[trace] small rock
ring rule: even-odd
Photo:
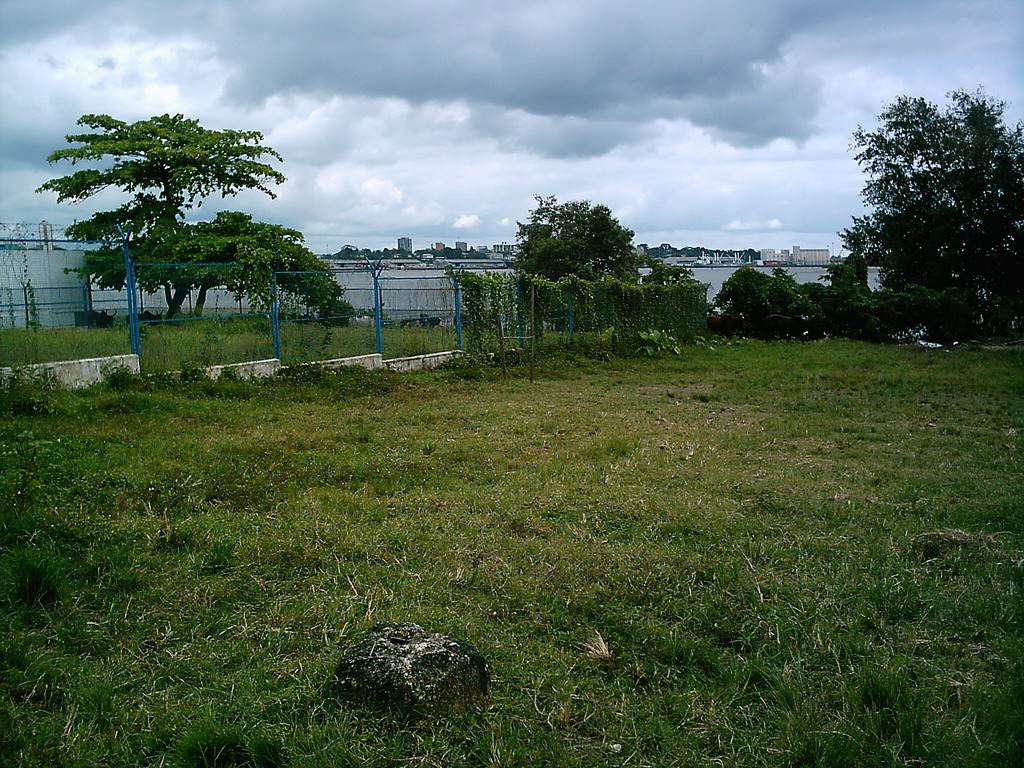
[[[422,717],[431,717],[472,704],[486,703],[489,695],[490,675],[486,660],[474,646],[464,641],[431,632],[414,623],[380,622],[371,627],[359,642],[346,650],[335,671],[335,684],[338,696],[352,703],[383,707]]]

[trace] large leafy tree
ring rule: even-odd
[[[632,248],[633,231],[621,225],[606,205],[592,205],[589,201],[571,201],[559,203],[554,196],[545,197],[537,196],[537,206],[531,213],[527,222],[518,224],[518,239],[522,250],[516,265],[524,272],[554,280],[569,276],[576,276],[591,280],[607,276],[636,281],[640,260]]]
[[[238,212],[219,212],[212,221],[183,224],[172,230],[156,229],[139,248],[137,278],[140,286],[147,291],[163,290],[168,308],[167,316],[172,317],[179,312],[184,299],[195,292],[194,315],[202,314],[208,290],[215,286],[224,286],[238,295],[245,295],[254,306],[266,308],[271,300],[271,271],[285,272],[277,277],[278,287],[288,294],[294,307],[312,313],[334,315],[350,313],[351,307],[342,301],[342,289],[329,273],[324,272],[326,265],[303,245],[303,235],[296,230],[256,221],[249,215]],[[85,270],[106,276],[108,281],[124,280],[123,261],[100,252],[87,252]]]
[[[898,291],[929,291],[942,295],[947,306],[959,308],[961,329],[1005,330],[1024,315],[1024,125],[1008,126],[1003,119],[1005,104],[978,92],[957,91],[950,95],[950,103],[944,110],[922,98],[901,97],[882,112],[877,130],[858,129],[853,136],[856,158],[868,177],[862,195],[872,210],[865,216],[855,217],[852,226],[841,233],[847,247],[880,267],[883,286]]]
[[[256,131],[210,130],[181,115],[164,115],[129,124],[106,115],[85,115],[77,122],[93,131],[65,137],[73,146],[53,151],[47,160],[93,165],[44,183],[38,190],[56,192],[59,202],[80,202],[113,187],[127,194],[127,200],[113,210],[102,211],[68,228],[70,237],[94,240],[119,240],[123,232],[141,266],[136,275],[143,290],[164,292],[169,318],[179,313],[186,298],[196,291],[193,313],[201,314],[209,288],[221,284],[258,304],[269,301],[270,270],[315,271],[327,268],[304,246],[300,232],[252,220],[246,213],[222,212],[212,222],[186,223],[185,214],[213,195],[230,196],[251,188],[275,197],[271,188],[286,178],[264,159],[282,159],[276,151],[262,145],[263,135]],[[320,312],[334,312],[340,304],[340,288],[326,275],[308,275],[304,277],[282,276],[281,281],[301,294],[304,303]],[[123,288],[126,277],[121,249],[108,247],[86,253],[83,271],[104,288]]]
[[[48,181],[36,191],[55,191],[59,202],[81,202],[111,187],[129,194],[128,200],[114,210],[100,212],[68,229],[70,237],[96,240],[114,238],[119,227],[139,241],[158,228],[166,230],[184,222],[186,212],[217,192],[224,197],[252,188],[274,196],[269,184],[281,184],[286,177],[262,159],[266,157],[282,160],[277,152],[260,144],[264,136],[256,131],[210,130],[181,115],[163,115],[129,124],[106,115],[81,116],[77,124],[92,128],[92,132],[65,136],[73,146],[56,150],[47,157],[48,162],[69,161],[72,165],[89,164],[94,165]]]

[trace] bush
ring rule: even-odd
[[[56,384],[53,380],[37,376],[19,375],[16,368],[15,375],[0,376],[0,414],[16,416],[52,413],[53,408],[53,394]]]
[[[762,326],[766,317],[772,314],[793,316],[814,314],[814,308],[810,300],[792,276],[783,269],[777,267],[769,274],[747,267],[736,270],[723,285],[714,302],[723,313],[741,315],[755,328]]]

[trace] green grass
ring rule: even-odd
[[[270,358],[275,355],[269,318],[189,319],[178,322],[146,322],[140,327],[143,371],[154,373],[178,370],[188,367],[235,363]],[[131,352],[127,327],[110,328],[14,328],[0,330],[0,366],[15,366],[54,361],[125,354]],[[329,326],[314,323],[282,322],[281,327],[281,357],[286,364],[370,354],[376,352],[376,337],[373,325]],[[382,329],[382,346],[387,357],[401,357],[455,349],[457,340],[454,327],[427,327],[388,325]]]
[[[32,327],[28,328],[0,328],[0,366],[17,366],[21,365],[127,354],[131,352],[127,328],[61,328]]]
[[[502,371],[472,359],[429,373],[299,371],[265,382],[132,380],[79,392],[0,389],[0,543],[4,555],[0,647],[0,763],[7,765],[193,765],[215,753],[236,764],[307,766],[1013,766],[1024,760],[1024,472],[1024,351],[963,346],[949,352],[833,341],[688,348],[677,359],[599,361],[571,353],[541,358],[533,386],[522,365]],[[413,621],[474,643],[491,663],[494,685],[491,705],[428,724],[408,725],[331,701],[327,682],[345,646],[377,620]],[[40,560],[59,588],[40,602],[18,585]],[[592,652],[598,632],[611,657]]]
[[[235,318],[184,318],[177,322],[150,322],[141,324],[141,364],[145,373],[160,373],[192,367],[238,363],[275,357],[270,319],[257,317]],[[11,366],[130,353],[128,329],[124,326],[113,328],[9,328],[0,330],[0,366]],[[348,326],[332,326],[315,323],[285,321],[280,324],[280,347],[282,360],[286,365],[345,357],[373,354],[376,350],[376,334],[372,324],[354,323]],[[458,340],[454,326],[421,327],[414,324],[405,326],[389,321],[382,329],[381,338],[384,356],[388,358],[412,356],[456,349]],[[541,344],[550,345],[560,341],[561,334],[548,332]],[[511,348],[517,340],[509,339],[506,344]]]

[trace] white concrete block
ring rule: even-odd
[[[209,366],[205,368],[206,375],[211,379],[216,380],[229,370],[233,371],[236,378],[241,379],[267,378],[272,376],[281,368],[281,362],[278,358],[223,365]]]
[[[447,351],[407,357],[384,360],[384,366],[394,371],[407,371],[419,369],[426,369],[438,366],[462,353],[456,349]]]
[[[52,377],[70,389],[90,386],[100,383],[112,372],[119,369],[125,369],[134,374],[140,373],[139,357],[133,354],[52,362],[15,367],[0,368],[0,378],[19,375],[31,377]]]

